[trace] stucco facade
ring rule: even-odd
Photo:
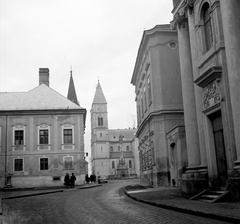
[[[178,41],[176,31],[170,29],[170,24],[159,25],[149,30],[144,31],[138,52],[131,83],[135,86],[137,114],[138,119],[137,136],[139,140],[140,171],[141,180],[142,184],[155,186],[166,185],[170,185],[172,182],[170,174],[169,155],[169,150],[167,136],[167,132],[177,126],[184,124],[183,117],[182,91],[180,73],[178,49]]]
[[[9,185],[10,178],[11,176],[11,184],[15,187],[48,186],[62,186],[64,177],[66,173],[74,173],[77,178],[77,184],[84,183],[84,179],[87,167],[86,161],[84,159],[84,137],[86,110],[58,93],[49,87],[49,74],[48,69],[40,69],[40,73],[46,73],[44,78],[39,74],[40,81],[39,86],[28,92],[18,93],[0,93],[0,165],[0,183],[1,187]]]
[[[228,189],[234,199],[240,199],[240,134],[240,106],[239,102],[240,90],[240,80],[239,76],[240,66],[239,62],[240,30],[239,20],[240,2],[236,0],[175,0],[173,3],[174,7],[172,12],[174,17],[172,23],[172,28],[178,31],[179,52],[183,93],[183,99],[185,122],[187,153],[188,164],[182,180],[182,189],[187,192],[195,194],[202,190],[207,188],[216,189]]]

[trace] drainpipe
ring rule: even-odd
[[[8,117],[6,114],[6,127],[5,142],[5,186],[7,186],[7,154],[8,152],[7,153],[8,149],[8,140],[7,142],[8,138],[7,136],[8,134]]]

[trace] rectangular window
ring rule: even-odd
[[[15,130],[15,135],[14,144],[17,145],[22,145],[25,143],[23,142],[24,136],[24,131],[22,130]]]
[[[72,136],[72,129],[64,129],[63,132],[64,138],[64,142],[62,143],[67,144],[72,144],[73,143],[72,139],[73,141]]]
[[[23,171],[23,159],[15,159],[14,162],[14,171]]]
[[[147,110],[147,103],[146,90],[145,85],[144,88],[144,102],[145,110]]]
[[[151,85],[150,78],[149,76],[147,82],[148,80],[148,95],[149,105],[152,101],[151,89]]]
[[[40,158],[40,170],[48,170],[48,158]]]
[[[144,111],[143,98],[141,98],[141,104],[142,112],[142,116],[144,116]]]
[[[40,130],[39,133],[39,144],[48,144],[48,130]]]

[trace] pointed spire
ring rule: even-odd
[[[96,104],[101,103],[107,103],[107,102],[106,100],[100,84],[99,79],[98,78],[98,83],[96,89],[95,95],[94,97],[93,104],[96,103]]]
[[[79,102],[78,102],[76,93],[74,84],[72,74],[72,67],[71,65],[70,75],[70,79],[68,93],[67,98],[76,104],[79,105]]]

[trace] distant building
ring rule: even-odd
[[[240,87],[240,65],[239,61],[240,55],[240,28],[239,24],[240,0],[173,0],[173,15],[172,28],[177,30],[178,34],[180,64],[181,70],[181,74],[186,135],[187,153],[187,166],[182,179],[182,189],[189,193],[195,194],[207,188],[216,189],[229,190],[233,198],[240,200]]]
[[[39,73],[39,86],[27,92],[0,92],[0,187],[12,184],[14,187],[47,186],[63,185],[63,179],[66,173],[74,173],[77,178],[77,184],[84,183],[84,179],[87,168],[87,164],[84,159],[84,136],[86,113],[86,109],[80,107],[77,99],[71,73],[68,95],[72,96],[69,100],[49,87],[49,69],[45,68],[40,68]]]
[[[140,172],[141,183],[145,185],[157,186],[164,185],[166,186],[171,185],[177,186],[179,177],[181,179],[181,171],[186,165],[184,138],[185,133],[184,124],[181,82],[179,60],[178,43],[177,32],[171,29],[169,24],[165,25],[158,25],[151,29],[144,31],[138,52],[131,83],[135,86],[137,115],[138,121],[136,136],[139,140]],[[174,138],[177,143],[174,148],[169,147],[167,133],[171,130],[175,130]],[[179,157],[180,162],[176,163]]]
[[[139,175],[139,165],[138,156],[136,156],[137,145],[137,140],[135,134],[137,129],[108,129],[108,117],[107,102],[103,93],[100,83],[98,82],[91,110],[91,154],[92,172],[98,176],[104,175],[110,178],[135,177]]]

